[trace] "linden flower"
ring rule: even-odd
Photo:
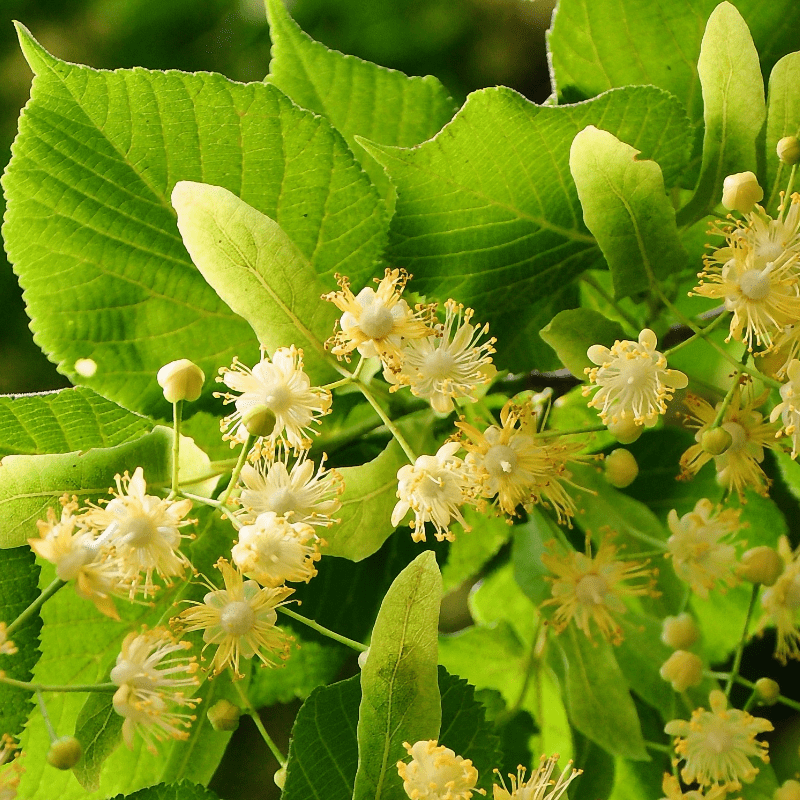
[[[206,594],[202,603],[193,603],[193,607],[183,611],[172,621],[186,631],[203,630],[204,648],[212,644],[217,645],[212,665],[216,675],[229,666],[241,678],[239,667],[240,658],[250,659],[257,656],[265,666],[278,666],[272,655],[277,653],[280,659],[288,658],[291,638],[275,627],[277,619],[276,608],[285,604],[287,598],[295,590],[283,586],[276,588],[262,588],[253,580],[244,581],[240,572],[224,559],[220,559],[215,566],[222,572],[225,589],[214,589]]]
[[[113,549],[120,572],[120,580],[128,589],[131,600],[142,587],[141,573],[144,572],[143,597],[154,594],[155,588],[152,578],[154,571],[171,586],[170,578],[182,576],[190,561],[178,550],[182,538],[192,538],[180,533],[180,528],[192,524],[192,520],[183,519],[193,506],[190,500],[171,501],[147,494],[142,468],[138,467],[131,478],[127,473],[115,477],[117,490],[103,508],[92,506],[82,518],[83,523],[100,533],[95,545]]]
[[[796,459],[800,446],[800,361],[793,359],[788,366],[787,371],[789,381],[781,387],[780,392],[782,402],[775,406],[770,415],[770,422],[774,423],[781,417],[782,427],[775,436],[784,433],[792,439],[792,450],[791,457]]]
[[[468,423],[460,422],[456,424],[470,440],[462,445],[469,451],[465,461],[475,473],[484,498],[494,498],[503,512],[512,517],[519,506],[528,507],[540,503],[546,507],[553,507],[560,523],[567,521],[577,510],[574,501],[559,481],[570,482],[571,473],[567,469],[568,460],[580,460],[574,456],[581,447],[580,443],[568,443],[556,438],[538,439],[529,433],[522,423],[534,413],[528,406],[514,406],[513,401],[507,401],[500,413],[501,426],[491,425],[482,433]]]
[[[679,578],[690,585],[691,589],[705,600],[717,581],[733,586],[739,583],[735,571],[737,565],[735,546],[722,540],[733,535],[741,528],[740,509],[723,509],[707,499],[700,499],[692,511],[679,518],[674,509],[669,512],[667,522],[672,533],[667,542],[675,571]]]
[[[648,561],[616,560],[618,548],[610,542],[609,537],[604,537],[594,557],[589,552],[590,544],[587,540],[587,554],[571,551],[564,555],[545,553],[540,559],[555,576],[544,578],[552,583],[552,597],[541,605],[557,605],[552,624],[557,633],[562,632],[571,621],[588,637],[593,638],[590,624],[592,620],[604,638],[616,645],[623,640],[622,628],[614,619],[614,615],[624,613],[626,608],[622,598],[645,595],[654,596],[655,570],[648,568]],[[627,582],[639,579],[646,582],[632,585]],[[551,539],[551,550],[556,542]]]
[[[414,510],[415,517],[410,524],[413,542],[426,541],[425,523],[433,523],[435,539],[453,541],[456,536],[448,529],[452,520],[457,520],[468,532],[470,528],[461,514],[460,507],[466,503],[474,502],[474,487],[461,459],[454,455],[461,447],[460,442],[447,442],[433,456],[425,455],[418,457],[413,465],[403,466],[397,473],[398,481],[397,502],[392,513],[391,522],[393,526],[398,526],[409,510]]]
[[[317,433],[310,426],[331,410],[331,395],[328,390],[311,386],[310,380],[303,370],[303,351],[293,346],[277,348],[270,361],[263,349],[260,362],[250,369],[235,358],[230,368],[221,368],[219,380],[234,391],[240,393],[238,397],[227,393],[216,395],[224,398],[225,403],[235,403],[236,411],[221,421],[221,427],[233,444],[246,442],[248,433],[241,419],[249,410],[258,407],[265,407],[275,415],[275,426],[268,440],[273,445],[284,442],[295,451],[307,449],[311,446],[310,432]]]
[[[652,330],[643,328],[638,338],[638,344],[628,340],[616,341],[612,348],[594,344],[587,352],[588,357],[597,367],[585,369],[591,384],[596,384],[599,390],[587,405],[598,409],[603,424],[616,423],[623,419],[630,418],[638,425],[653,426],[660,414],[666,413],[666,404],[672,397],[675,390],[685,388],[689,381],[681,371],[667,369],[667,359],[656,350],[657,338]],[[583,395],[588,396],[593,390],[593,386],[584,386]]]
[[[443,745],[437,745],[437,740],[417,741],[413,746],[404,741],[403,746],[412,759],[409,763],[397,761],[397,769],[407,796],[413,800],[470,800],[474,791],[484,795],[486,790],[474,788],[479,776],[470,759],[464,759]]]
[[[692,712],[691,721],[672,720],[665,727],[665,732],[676,737],[674,745],[676,754],[686,762],[681,771],[682,780],[687,783],[697,782],[702,786],[717,785],[732,791],[741,788],[741,781],[752,782],[759,771],[748,759],[756,757],[768,763],[767,744],[756,740],[757,734],[773,730],[772,724],[766,719],[758,718],[738,709],[727,709],[727,700],[722,691],[714,690],[709,695],[710,711],[700,708]]]
[[[17,796],[17,792],[23,770],[20,765],[18,757],[18,748],[11,736],[3,733],[0,737],[0,800],[14,800]]]
[[[238,543],[232,547],[232,559],[246,576],[254,579],[265,587],[276,587],[287,581],[296,582],[309,582],[317,573],[314,563],[320,559],[319,546],[325,542],[318,539],[312,526],[304,523],[293,523],[269,511],[258,516],[253,524],[244,526],[240,529]]]
[[[402,367],[398,373],[386,368],[384,375],[389,382],[394,384],[390,391],[394,391],[407,384],[414,396],[429,400],[433,409],[446,415],[454,410],[454,399],[465,398],[475,402],[473,394],[477,387],[490,383],[496,374],[491,357],[494,352],[494,337],[480,344],[480,338],[488,333],[488,324],[481,327],[470,324],[474,311],[449,298],[445,304],[446,314],[444,323],[436,325],[436,333],[425,338],[410,341],[402,351]]]
[[[341,506],[340,496],[344,490],[344,483],[340,474],[334,470],[324,470],[324,454],[316,474],[313,461],[307,460],[307,451],[303,451],[292,466],[288,468],[288,452],[284,447],[281,453],[271,453],[254,466],[247,464],[242,468],[241,479],[245,486],[239,498],[242,509],[235,514],[244,524],[253,523],[258,516],[265,512],[272,512],[293,522],[329,527],[336,521],[331,517]]]
[[[341,291],[323,295],[322,299],[332,302],[343,314],[339,322],[340,330],[325,343],[335,356],[347,358],[352,351],[357,349],[363,357],[379,356],[386,365],[399,368],[402,359],[401,346],[403,340],[422,339],[434,332],[429,326],[430,308],[419,307],[417,312],[412,312],[407,303],[401,296],[407,282],[412,277],[403,269],[386,269],[384,279],[374,279],[378,285],[377,291],[367,287],[354,296],[350,288],[348,277],[336,274],[336,279]]]
[[[129,748],[133,747],[134,734],[138,732],[151,752],[156,752],[154,740],[161,741],[165,738],[185,739],[189,737],[186,730],[194,719],[193,715],[168,711],[168,703],[193,708],[198,701],[185,697],[184,688],[198,686],[196,658],[175,654],[190,648],[189,642],[176,642],[168,630],[160,627],[150,630],[144,629],[142,633],[131,632],[125,638],[115,666],[111,672],[111,681],[120,687],[113,696],[114,710],[125,718],[122,731],[124,740]]]
[[[59,520],[51,507],[47,511],[47,521],[37,521],[40,539],[28,538],[28,544],[35,553],[56,566],[56,576],[63,581],[75,580],[75,588],[78,595],[93,602],[100,612],[113,619],[120,619],[110,595],[120,593],[122,576],[114,556],[98,547],[92,532],[76,527],[79,520],[73,515],[78,506],[76,501],[70,502],[66,496],[61,500],[63,509]]]
[[[670,774],[665,773],[663,778],[662,789],[666,796],[660,800],[724,800],[728,795],[727,787],[721,786],[712,787],[709,791],[705,793],[699,790],[690,790],[685,793],[681,790],[680,783],[676,777]]]
[[[0,655],[12,655],[18,652],[18,649],[12,640],[7,638],[7,631],[8,625],[4,622],[0,622]]]
[[[684,401],[690,413],[688,418],[690,426],[699,427],[694,439],[699,443],[686,450],[680,461],[682,473],[681,479],[688,480],[713,458],[717,472],[717,481],[730,492],[736,492],[743,500],[745,487],[749,486],[760,494],[766,496],[769,483],[765,473],[759,465],[764,459],[764,448],[774,448],[776,426],[764,422],[764,416],[753,410],[766,399],[766,394],[748,402],[742,407],[741,393],[737,391],[723,416],[721,427],[731,435],[732,441],[727,450],[718,456],[712,456],[703,449],[701,442],[704,433],[712,427],[720,403],[714,408],[702,398],[689,394]]]
[[[800,629],[797,622],[797,612],[800,607],[800,557],[793,552],[786,536],[781,536],[778,545],[778,551],[785,565],[782,573],[775,583],[763,591],[760,599],[765,612],[757,626],[758,633],[768,625],[775,625],[777,630],[777,643],[775,657],[785,665],[788,658],[800,659]]]
[[[508,788],[498,770],[494,770],[500,778],[502,786],[493,785],[493,800],[557,800],[564,796],[570,783],[581,774],[582,770],[571,769],[573,763],[569,761],[559,777],[555,780],[550,779],[560,757],[556,754],[547,758],[541,755],[539,767],[525,780],[525,767],[519,766],[517,775],[509,774],[511,789]]]

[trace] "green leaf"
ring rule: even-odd
[[[97,693],[89,695],[78,716],[74,735],[81,744],[83,755],[74,769],[74,773],[81,786],[89,792],[97,790],[100,784],[100,774],[103,764],[120,743],[123,723],[123,718],[115,712],[111,695]]]
[[[8,625],[16,619],[39,595],[38,585],[39,569],[35,564],[33,554],[28,547],[0,550],[0,620]],[[18,650],[14,655],[0,655],[0,669],[12,679],[30,681],[33,670],[40,656],[39,647],[39,633],[41,629],[41,617],[37,614],[21,628],[14,632],[11,638]],[[0,730],[15,737],[21,733],[33,705],[31,695],[4,684],[0,684]]]
[[[160,366],[181,356],[192,359],[210,376],[237,355],[246,361],[257,359],[257,342],[249,326],[226,306],[193,266],[179,236],[169,197],[177,180],[196,181],[224,187],[277,222],[332,290],[334,272],[349,274],[357,284],[371,276],[385,240],[385,206],[340,137],[325,120],[292,104],[274,85],[234,83],[219,75],[137,70],[97,71],[51,57],[20,25],[20,44],[35,74],[31,100],[26,107],[3,184],[8,204],[3,231],[9,256],[20,279],[37,341],[64,374],[133,410],[165,416],[170,412],[154,377]],[[93,358],[98,368],[93,378],[82,378],[73,367],[79,358]]]
[[[341,521],[324,534],[327,544],[324,551],[326,555],[338,556],[355,561],[360,561],[376,552],[395,529],[390,522],[393,509],[397,501],[397,472],[408,460],[397,442],[392,440],[383,452],[371,461],[358,466],[337,468],[344,480],[345,490],[341,498],[342,509],[336,514]]]
[[[730,174],[757,169],[756,143],[766,116],[763,81],[757,53],[747,24],[731,2],[722,2],[711,12],[703,38],[697,67],[703,95],[705,124],[700,174],[693,198],[681,211],[678,218],[681,224],[699,220],[720,202],[724,177]]]
[[[171,466],[172,432],[160,426],[134,441],[114,447],[91,449],[85,452],[64,453],[48,455],[8,455],[0,462],[0,518],[2,525],[0,536],[0,547],[17,547],[36,535],[36,520],[46,518],[46,508],[57,506],[57,500],[66,493],[77,496],[81,501],[107,493],[116,475],[128,470],[131,474],[139,466],[143,467],[145,478],[149,485],[168,484]]]
[[[355,140],[355,134],[378,143],[408,147],[430,138],[450,120],[456,108],[443,85],[434,76],[412,77],[330,49],[306,35],[289,15],[282,0],[269,0],[266,4],[272,42],[269,82],[275,85],[302,107],[324,115],[342,135],[383,196],[389,191],[389,182],[382,169]]]
[[[476,319],[488,321],[498,341],[498,361],[518,371],[532,366],[533,350],[525,339],[539,341],[537,332],[544,322],[537,319],[538,311],[585,269],[599,259],[599,250],[583,224],[578,198],[569,173],[569,148],[574,136],[588,124],[602,126],[661,164],[668,185],[681,171],[691,131],[685,113],[675,99],[651,86],[612,91],[588,103],[565,107],[536,106],[511,90],[503,87],[476,91],[441,134],[413,149],[395,148],[362,141],[367,150],[386,168],[399,194],[390,234],[389,259],[415,274],[414,289],[442,299],[450,295],[476,309]],[[536,318],[536,326],[531,332],[526,326]]]
[[[172,784],[160,784],[129,794],[119,794],[111,800],[219,800],[218,795],[203,786],[186,781]]]
[[[769,77],[766,136],[765,144],[767,180],[765,188],[765,201],[785,187],[780,184],[787,182],[789,169],[776,156],[776,146],[778,141],[785,136],[797,136],[800,132],[800,75],[800,53],[791,53],[776,63]]]
[[[627,687],[627,683],[616,661],[613,647],[604,640],[591,640],[570,624],[561,634],[550,638],[550,663],[558,676],[570,720],[574,727],[609,753],[635,760],[648,760],[636,710]]]
[[[575,737],[575,749],[574,768],[582,770],[582,775],[572,784],[569,792],[571,800],[605,800],[609,795],[614,784],[615,770],[615,762],[613,757],[595,743],[576,732]]]
[[[361,689],[359,675],[350,679],[315,689],[298,712],[292,731],[288,757],[286,782],[282,795],[283,800],[351,800],[358,762],[357,727]],[[442,699],[442,725],[441,742],[463,757],[471,759],[481,774],[480,786],[489,786],[492,767],[498,762],[497,739],[492,727],[486,722],[484,707],[474,697],[474,687],[438,667],[438,684]]]
[[[558,537],[558,529],[555,523],[535,506],[529,513],[529,520],[524,524],[515,526],[512,553],[512,560],[516,582],[529,599],[537,606],[551,595],[551,584],[543,578],[551,574],[541,560],[541,556],[547,551],[543,544]]]
[[[587,356],[587,351],[594,343],[611,347],[616,340],[625,339],[625,334],[620,324],[610,320],[598,312],[584,308],[561,311],[540,332],[541,338],[555,350],[564,366],[578,378],[583,379],[585,368],[594,366]]]
[[[582,206],[584,222],[594,235],[612,274],[615,296],[619,298],[639,294],[647,290],[653,277],[661,279],[680,272],[688,260],[675,223],[675,212],[666,194],[661,169],[654,161],[636,160],[640,152],[606,131],[589,125],[574,138],[570,152],[570,168]]]
[[[402,743],[438,738],[441,724],[441,704],[436,672],[437,658],[437,631],[442,592],[441,578],[433,551],[425,551],[400,573],[385,596],[373,630],[369,654],[361,673],[362,696],[358,724],[359,763],[352,800],[389,800],[405,796],[394,765],[405,753]]]
[[[287,343],[292,343],[305,350],[305,370],[319,383],[335,375],[330,356],[325,352],[324,341],[332,330],[338,311],[331,305],[320,300],[325,287],[318,281],[312,266],[277,223],[222,187],[180,180],[172,191],[171,202],[178,216],[177,224],[185,246],[201,274],[227,305],[250,324],[262,345],[270,352]]]
[[[149,431],[152,425],[149,421],[128,411],[88,389],[78,387],[42,394],[0,396],[0,458],[10,454],[23,455],[37,455],[78,451],[94,448],[110,448],[136,439]]]
[[[706,21],[718,4],[718,0],[602,0],[560,0],[548,37],[554,86],[560,99],[570,101],[591,97],[612,88],[633,84],[653,84],[672,93],[679,99],[696,125],[702,123],[703,107],[697,72],[697,62]],[[800,9],[794,0],[772,0],[768,5],[758,0],[735,0],[734,4],[748,23],[766,71],[770,69],[777,59],[797,46],[796,32],[800,17]]]

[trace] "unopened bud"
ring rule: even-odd
[[[367,662],[369,654],[369,647],[368,649],[359,653],[357,660],[359,668],[363,669]]]
[[[277,770],[274,774],[273,778],[274,782],[278,788],[282,790],[284,788],[286,780],[286,767],[284,766]]]
[[[216,731],[235,731],[239,725],[239,721],[242,711],[239,707],[225,699],[219,699],[207,712],[207,717],[212,727]]]
[[[782,138],[778,141],[776,149],[779,159],[784,163],[790,166],[797,164],[800,160],[800,140],[794,136],[787,136]]]
[[[800,800],[800,782],[790,779],[783,783],[781,787],[775,790],[773,797],[774,800]]]
[[[727,451],[732,442],[732,436],[724,427],[716,427],[705,431],[702,435],[700,444],[703,450],[710,455],[717,456]]]
[[[675,692],[682,692],[691,687],[699,685],[702,680],[703,666],[702,661],[696,654],[683,650],[678,650],[672,654],[660,668],[660,675],[666,681],[670,682]]]
[[[193,402],[199,398],[205,378],[203,371],[195,364],[187,359],[180,359],[167,364],[160,369],[157,374],[157,380],[163,391],[165,399],[171,404],[182,400]]]
[[[61,770],[67,770],[72,768],[80,761],[82,754],[82,749],[78,740],[73,736],[64,736],[53,742],[47,754],[46,759],[49,764],[54,767]]]
[[[742,556],[737,571],[739,576],[744,580],[756,584],[761,584],[765,586],[773,586],[783,572],[784,563],[779,553],[769,546],[759,546],[746,551]]]
[[[722,203],[725,208],[731,211],[738,211],[743,214],[749,213],[755,204],[764,198],[763,191],[754,173],[748,171],[727,176],[724,180],[723,187]]]
[[[604,471],[605,477],[608,483],[617,488],[624,488],[630,485],[637,478],[639,471],[638,464],[634,456],[627,450],[623,448],[618,448],[613,451],[605,458],[604,467]]]
[[[273,432],[276,422],[276,417],[273,411],[265,405],[261,405],[252,408],[245,413],[242,418],[242,423],[247,431],[253,436],[262,437],[268,436]]]
[[[644,426],[635,423],[633,417],[624,417],[615,422],[613,421],[608,424],[608,430],[617,440],[620,444],[630,444],[636,441],[641,435],[644,430]]]
[[[755,691],[760,702],[764,705],[773,705],[777,702],[780,695],[780,688],[777,682],[768,678],[760,678],[755,683]]]
[[[686,650],[698,641],[700,633],[695,621],[690,614],[684,612],[677,616],[670,616],[665,618],[662,624],[661,642],[676,650]]]

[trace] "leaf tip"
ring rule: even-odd
[[[45,67],[50,66],[59,61],[47,51],[42,46],[34,37],[30,31],[25,25],[14,19],[14,24],[22,52],[34,75],[38,75]]]

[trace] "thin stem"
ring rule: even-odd
[[[172,465],[171,488],[169,499],[173,498],[177,495],[179,486],[179,451],[183,401],[179,400],[173,403],[173,432]]]
[[[749,604],[745,620],[742,636],[735,652],[733,665],[725,686],[725,693],[726,697],[730,697],[733,684],[738,675],[741,664],[743,652],[748,636],[748,629],[760,588],[760,584],[755,584],[752,590]]]
[[[9,624],[6,630],[6,637],[8,638],[38,612],[45,602],[49,599],[67,583],[59,579],[55,579],[14,621]]]
[[[648,741],[644,742],[646,748],[660,752],[666,753],[672,755],[673,753],[673,749],[671,746],[659,743]]]
[[[248,697],[243,690],[234,676],[231,681],[237,690],[246,712],[253,720],[259,732],[275,758],[281,767],[285,767],[287,759],[276,745],[265,729],[258,713],[253,707]]]
[[[694,333],[689,337],[663,352],[663,354],[667,359],[676,352],[700,338],[700,334]],[[729,312],[723,311],[716,316],[708,325],[700,329],[704,335],[710,334],[719,324],[722,320],[726,319]]]
[[[91,692],[110,693],[116,692],[119,687],[114,683],[91,684],[57,685],[42,684],[17,680],[0,673],[0,683],[2,683],[23,690],[31,692],[50,692],[71,693],[78,692],[87,693]]]
[[[614,298],[610,296],[594,277],[584,272],[580,279],[589,286],[593,288],[607,303],[613,307],[624,321],[630,326],[631,330],[637,333],[641,330],[639,324],[625,309],[620,306]]]
[[[182,496],[193,501],[203,504],[216,509],[230,520],[237,530],[241,528],[241,523],[231,510],[226,506],[222,506],[218,501],[200,496],[184,492],[181,492]]]
[[[787,184],[787,188],[781,205],[780,216],[780,220],[783,220],[786,212],[787,205],[791,205],[791,197],[797,169],[797,164],[793,164],[791,170],[789,179]]]
[[[720,426],[724,418],[725,413],[733,399],[740,382],[740,378],[742,374],[742,370],[740,366],[735,372],[733,376],[733,382],[721,404],[711,425],[710,428],[712,430]],[[749,352],[746,348],[742,358],[741,367],[745,366],[749,356]]]
[[[779,695],[775,701],[795,710],[800,711],[800,702],[793,700],[782,695]],[[712,671],[704,671],[704,676],[720,680],[727,680],[729,677],[729,673]],[[737,675],[734,682],[755,691],[755,683]]]
[[[359,652],[364,652],[369,649],[366,645],[338,634],[326,628],[313,620],[303,616],[284,606],[279,606],[278,610],[284,614],[306,625],[321,634],[353,649]]]
[[[748,699],[742,708],[742,711],[747,712],[755,703],[758,698],[758,691],[753,690],[750,695]]]
[[[598,432],[607,431],[607,427],[603,425],[597,425],[571,430],[552,430],[541,432],[535,434],[536,438],[543,438],[559,436],[565,436],[585,434]]]
[[[252,445],[255,438],[252,434],[248,434],[240,452],[236,465],[234,468],[228,485],[222,494],[218,499],[219,507],[224,508],[232,492],[235,487]]]
[[[59,739],[53,727],[47,711],[41,691],[37,689],[36,694],[37,701],[49,735],[52,744],[54,743]]]
[[[355,379],[354,382],[381,419],[384,424],[401,447],[412,465],[417,460],[414,452],[402,434],[377,401],[365,383],[359,379]]]
[[[626,532],[630,537],[649,545],[651,547],[661,553],[667,552],[669,549],[666,543],[632,527],[626,528]],[[637,553],[635,557],[640,557]]]
[[[330,391],[339,387],[344,386],[352,382],[352,377],[349,375],[331,383],[325,384],[319,388]]]

